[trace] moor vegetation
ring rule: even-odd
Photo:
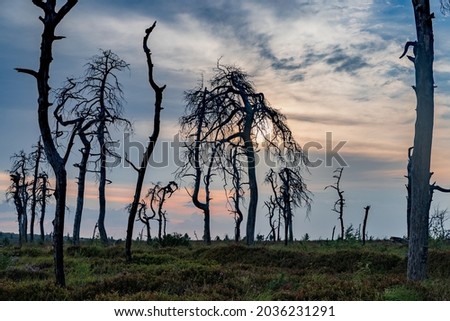
[[[169,246],[181,238],[174,236],[168,246],[163,247],[156,243],[150,246],[144,242],[134,244],[133,262],[127,262],[121,245],[104,246],[100,243],[87,242],[78,246],[67,246],[65,250],[67,279],[65,288],[57,286],[52,279],[53,267],[52,249],[50,244],[45,245],[27,244],[19,248],[9,245],[0,248],[0,300],[446,300],[450,299],[450,254],[447,243],[432,241],[429,257],[429,279],[422,283],[409,283],[404,272],[407,262],[407,245],[397,244],[387,241],[370,241],[364,246],[355,241],[311,241],[297,242],[288,248],[279,243],[258,243],[253,247],[226,241],[214,242],[211,246],[186,240],[177,246]]]

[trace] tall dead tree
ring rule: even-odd
[[[79,163],[73,165],[78,168],[79,173],[77,179],[77,200],[75,214],[74,218],[73,235],[73,241],[74,245],[79,245],[80,239],[80,234],[82,217],[84,205],[86,178],[88,168],[88,164],[89,158],[91,154],[92,144],[92,136],[88,136],[85,130],[86,126],[81,126],[78,131],[78,135],[83,145],[80,151],[82,155],[81,159]]]
[[[325,189],[330,188],[335,189],[338,195],[338,198],[334,204],[332,211],[337,213],[338,215],[338,219],[340,223],[340,230],[341,232],[339,238],[340,240],[344,240],[345,230],[343,217],[345,204],[344,192],[341,188],[340,181],[341,183],[342,173],[344,168],[342,167],[334,170],[334,174],[333,176],[336,180],[335,184],[326,186]]]
[[[248,180],[249,199],[246,232],[246,240],[248,245],[254,245],[258,198],[258,188],[256,172],[257,159],[256,150],[258,145],[256,139],[258,135],[263,137],[265,149],[281,163],[295,154],[299,161],[298,166],[304,165],[305,158],[286,123],[286,118],[277,110],[271,107],[262,93],[257,93],[252,83],[244,72],[235,67],[218,65],[214,76],[210,82],[211,89],[204,89],[203,85],[192,90],[187,93],[187,101],[188,117],[195,119],[200,112],[199,106],[205,105],[205,124],[207,125],[202,136],[203,141],[213,141],[239,148],[245,156],[246,163],[245,167]],[[205,103],[200,103],[203,99]]]
[[[58,103],[54,113],[59,125],[66,127],[73,126],[73,130],[69,140],[79,137],[83,146],[80,150],[82,155],[80,162],[74,165],[79,168],[78,183],[77,206],[75,216],[73,242],[78,245],[82,212],[83,208],[86,174],[89,170],[98,174],[99,207],[98,228],[101,241],[106,244],[108,240],[105,224],[106,210],[106,185],[111,182],[107,179],[107,157],[120,158],[111,148],[113,142],[110,129],[112,125],[122,125],[126,127],[131,126],[129,122],[122,117],[123,92],[116,73],[128,69],[128,64],[110,50],[100,50],[100,54],[92,57],[86,65],[85,75],[79,79],[68,79],[63,87],[58,90],[57,98]],[[92,171],[88,167],[89,160],[96,165]],[[97,144],[93,142],[95,136]],[[90,160],[95,157],[94,161]]]
[[[413,47],[413,56],[406,57],[413,62],[415,69],[415,84],[413,88],[416,95],[416,117],[413,152],[410,158],[409,185],[410,203],[409,226],[408,230],[409,240],[407,276],[409,280],[420,281],[426,279],[427,275],[429,226],[429,213],[432,199],[432,195],[435,190],[446,192],[448,190],[438,187],[434,184],[430,185],[431,174],[430,169],[434,120],[434,90],[435,86],[433,73],[434,51],[434,40],[432,19],[436,16],[431,12],[429,0],[412,0],[412,5],[414,12],[417,41],[408,41],[400,58],[405,57],[409,49]],[[445,15],[450,9],[449,0],[441,0],[441,10]]]
[[[34,5],[42,9],[44,16],[39,17],[44,26],[44,28],[41,39],[39,68],[37,71],[32,69],[16,68],[18,72],[25,73],[30,75],[35,78],[38,91],[38,122],[46,157],[52,168],[55,174],[56,184],[56,188],[55,192],[56,202],[55,217],[53,223],[54,227],[53,236],[56,283],[60,286],[65,286],[64,257],[63,249],[64,237],[64,224],[66,203],[67,181],[67,174],[64,159],[57,150],[53,137],[49,119],[49,109],[51,105],[49,95],[51,88],[49,84],[50,72],[50,67],[53,60],[52,50],[54,41],[63,39],[64,37],[55,35],[56,28],[69,11],[77,4],[78,0],[68,0],[62,5],[58,11],[56,9],[57,5],[56,0],[48,0],[45,2],[41,0],[32,0]]]
[[[154,66],[151,57],[151,52],[147,44],[150,33],[152,32],[156,25],[156,20],[151,27],[145,30],[145,35],[143,39],[143,48],[147,61],[149,83],[155,94],[155,106],[153,126],[153,132],[149,138],[148,144],[140,163],[139,167],[135,165],[129,160],[126,158],[125,160],[131,165],[138,175],[134,193],[133,200],[130,207],[127,228],[125,250],[126,259],[130,262],[132,258],[132,254],[131,250],[133,235],[134,224],[140,201],[146,171],[148,163],[152,154],[158,138],[160,130],[160,118],[162,107],[163,92],[166,87],[165,85],[161,87],[156,84],[153,75],[153,70]]]
[[[243,204],[244,200],[244,185],[247,185],[249,183],[243,181],[244,174],[245,176],[243,165],[239,157],[243,154],[236,148],[232,148],[228,154],[228,162],[231,168],[228,170],[226,169],[227,174],[231,176],[231,188],[228,192],[228,203],[230,207],[229,211],[233,214],[235,223],[235,242],[239,242],[241,237],[241,223],[243,222],[244,216],[242,209]],[[226,184],[224,187],[226,191]]]
[[[88,86],[88,91],[92,93],[96,99],[97,111],[95,115],[96,119],[96,135],[100,151],[98,155],[99,187],[98,185],[99,197],[99,205],[98,228],[101,241],[105,244],[109,243],[105,226],[106,208],[106,185],[111,182],[107,178],[107,157],[111,156],[116,158],[120,157],[110,149],[111,138],[108,126],[117,122],[128,123],[121,116],[121,103],[123,99],[123,95],[121,87],[116,74],[117,71],[121,71],[128,68],[128,64],[123,60],[109,50],[102,50],[100,55],[94,56],[88,65],[86,81],[86,86]]]
[[[211,213],[210,209],[211,193],[210,188],[214,174],[212,168],[223,168],[217,160],[221,157],[220,144],[217,144],[218,132],[215,133],[214,139],[206,139],[205,134],[209,128],[206,99],[209,91],[205,88],[202,95],[191,97],[187,94],[188,105],[187,109],[192,108],[196,111],[192,114],[181,117],[180,121],[181,127],[181,133],[186,142],[184,146],[185,150],[185,161],[184,165],[179,167],[176,176],[181,179],[190,176],[194,177],[193,191],[190,195],[194,205],[203,212],[204,221],[203,234],[203,240],[207,245],[211,245]],[[204,197],[201,201],[200,194],[203,187]]]

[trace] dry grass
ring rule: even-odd
[[[97,244],[87,244],[77,247],[67,246],[66,251],[67,288],[61,289],[53,284],[53,262],[50,246],[27,245],[19,249],[9,246],[0,248],[0,300],[450,300],[450,249],[445,246],[430,250],[429,280],[421,284],[408,283],[405,277],[407,248],[387,242],[371,242],[364,247],[356,242],[324,242],[300,242],[287,247],[280,244],[262,244],[252,247],[221,242],[208,246],[196,243],[185,246],[160,248],[143,244],[134,244],[134,260],[130,263],[125,262],[123,246],[104,247]]]

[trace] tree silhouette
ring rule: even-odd
[[[153,125],[153,132],[149,138],[148,144],[140,163],[139,167],[135,165],[125,156],[125,160],[131,165],[138,175],[133,198],[129,211],[125,249],[126,260],[131,261],[132,257],[131,249],[132,243],[134,224],[141,198],[142,189],[148,162],[152,154],[158,138],[160,129],[160,118],[162,107],[163,92],[166,87],[165,85],[161,87],[156,84],[153,75],[153,70],[154,66],[151,57],[151,52],[147,44],[150,33],[152,32],[156,25],[156,20],[153,25],[145,30],[145,35],[143,39],[143,49],[147,59],[148,75],[149,83],[155,94],[155,109]]]
[[[37,192],[37,203],[40,208],[40,216],[39,220],[40,232],[41,242],[45,242],[45,235],[44,224],[46,213],[46,208],[49,201],[54,195],[54,189],[52,189],[49,182],[47,172],[41,172],[38,176],[37,181],[38,179]]]
[[[186,99],[188,103],[187,110],[188,114],[184,116],[180,119],[182,137],[186,140],[184,157],[186,161],[178,168],[176,176],[179,178],[193,176],[194,180],[193,189],[190,195],[194,205],[203,212],[204,219],[203,240],[207,245],[211,245],[211,229],[210,225],[211,217],[210,207],[211,195],[210,196],[212,179],[214,175],[213,170],[219,168],[223,170],[220,160],[222,156],[221,144],[217,142],[219,135],[219,130],[212,139],[204,136],[208,131],[210,124],[208,122],[206,101],[208,93],[206,87],[201,96],[191,96],[188,92]],[[200,201],[200,193],[202,185],[204,189],[204,199]],[[188,113],[191,109],[194,113]]]
[[[332,211],[338,213],[338,219],[340,223],[340,228],[341,232],[339,237],[340,241],[344,239],[345,232],[343,216],[344,212],[345,203],[344,192],[341,188],[340,182],[342,177],[343,167],[334,170],[334,174],[333,176],[336,180],[335,184],[326,186],[325,189],[330,188],[335,189],[338,195],[338,198],[334,204]]]
[[[33,164],[31,169],[29,169],[33,171],[33,178],[31,190],[31,194],[30,217],[30,241],[33,242],[34,238],[34,229],[36,214],[36,209],[38,201],[37,200],[37,194],[39,185],[40,163],[44,160],[45,156],[43,147],[40,140],[39,140],[36,146],[34,146],[34,150],[29,156],[29,162]]]
[[[304,165],[306,160],[301,149],[295,141],[283,115],[277,110],[271,107],[262,93],[257,93],[247,75],[236,67],[218,65],[214,76],[209,82],[211,89],[199,87],[187,92],[188,112],[187,119],[195,120],[199,114],[204,113],[204,123],[206,127],[202,135],[202,141],[213,141],[239,148],[245,156],[246,162],[246,168],[249,185],[249,200],[247,220],[246,237],[247,244],[252,245],[255,240],[255,233],[256,215],[258,200],[258,189],[256,173],[257,157],[256,152],[257,144],[256,139],[258,135],[263,137],[266,150],[282,162],[288,159],[296,159],[298,167]]]
[[[430,179],[433,173],[430,172],[431,154],[434,120],[434,90],[435,86],[433,72],[434,50],[434,40],[432,19],[436,16],[430,12],[430,0],[411,0],[414,12],[417,40],[407,42],[400,58],[406,57],[415,64],[415,83],[413,87],[417,99],[414,143],[408,154],[408,214],[408,230],[409,242],[407,276],[409,280],[420,281],[425,279],[428,259],[429,214],[433,193],[436,190],[443,192],[450,192],[450,191],[434,184],[430,184]],[[449,3],[441,0],[441,11],[447,12]],[[413,47],[413,56],[407,55],[408,49]]]
[[[276,172],[271,168],[266,175],[266,182],[270,183],[273,194],[266,205],[271,209],[273,204],[278,207],[282,215],[284,222],[284,239],[285,245],[294,240],[293,233],[293,207],[302,207],[304,204],[309,212],[311,205],[311,194],[308,189],[299,170],[299,167],[285,167]],[[275,228],[272,225],[272,230]]]
[[[84,198],[84,194],[86,175],[87,171],[93,171],[98,175],[99,187],[99,216],[97,221],[100,238],[104,244],[109,243],[105,226],[106,206],[106,185],[111,182],[107,178],[107,157],[121,158],[112,150],[113,141],[110,130],[111,125],[130,127],[131,123],[122,117],[122,111],[123,93],[118,78],[117,73],[128,68],[128,64],[110,50],[101,50],[101,54],[93,56],[86,65],[85,76],[78,80],[68,79],[64,87],[58,91],[58,104],[54,113],[60,125],[66,126],[73,125],[74,129],[73,133],[79,137],[83,146],[80,151],[82,155],[81,161],[74,166],[79,168],[78,183],[77,206],[75,214],[73,240],[75,244],[79,244],[79,237]],[[95,170],[88,170],[88,161],[94,157]],[[95,136],[98,147],[98,152],[93,152],[93,140]]]
[[[44,16],[39,18],[43,24],[44,28],[41,39],[39,67],[38,71],[22,68],[15,68],[19,72],[28,74],[35,77],[38,91],[38,122],[43,144],[47,159],[51,166],[55,174],[56,182],[56,188],[55,192],[56,202],[55,217],[53,221],[54,228],[53,235],[56,283],[60,286],[65,286],[64,257],[63,245],[64,243],[64,226],[66,202],[67,184],[67,174],[65,166],[65,157],[60,155],[54,142],[49,120],[49,108],[52,105],[49,100],[49,95],[51,88],[49,84],[50,72],[50,67],[53,60],[52,50],[54,41],[63,39],[64,37],[55,35],[56,28],[62,20],[77,3],[77,0],[68,0],[56,11],[57,4],[56,0],[49,1],[33,0],[34,5],[42,9]]]
[[[166,185],[162,186],[161,183],[154,184],[154,186],[149,189],[147,195],[149,199],[150,207],[153,213],[153,215],[145,220],[148,221],[156,216],[158,217],[157,219],[159,228],[158,229],[158,238],[161,243],[166,234],[167,218],[167,212],[163,208],[164,204],[173,194],[178,189],[178,185],[175,181],[171,181]]]
[[[230,209],[229,210],[234,217],[235,225],[235,242],[239,241],[241,237],[241,223],[243,222],[244,216],[242,209],[243,204],[244,200],[244,186],[249,184],[243,180],[245,174],[244,170],[244,166],[240,157],[242,154],[238,148],[231,148],[228,154],[228,164],[230,165],[225,167],[226,172],[231,178],[231,187],[227,192],[227,186],[225,185],[224,187],[228,196],[227,198]],[[228,167],[232,167],[229,170]]]

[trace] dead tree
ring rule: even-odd
[[[158,229],[158,238],[161,243],[166,234],[167,218],[167,214],[165,210],[163,210],[164,203],[169,199],[178,188],[178,184],[174,181],[170,181],[167,185],[162,186],[161,183],[154,184],[154,186],[148,190],[146,197],[150,198],[149,199],[150,207],[153,213],[152,218],[156,216],[158,217],[157,219],[159,228]]]
[[[231,168],[229,169],[225,168],[227,174],[231,176],[231,188],[228,192],[226,183],[224,187],[226,192],[228,196],[227,198],[230,209],[229,210],[234,217],[235,225],[235,231],[234,236],[235,242],[239,242],[241,237],[241,224],[244,218],[244,215],[241,208],[243,204],[244,200],[244,185],[248,185],[248,182],[244,182],[243,178],[245,174],[243,164],[239,157],[243,154],[236,148],[232,148],[228,154],[228,162]]]
[[[26,235],[26,230],[24,230],[24,218],[26,215],[26,209],[21,195],[21,191],[23,188],[21,185],[21,174],[17,172],[11,172],[10,175],[11,180],[11,184],[8,189],[6,194],[8,200],[13,200],[14,204],[16,208],[18,222],[19,240],[19,247],[21,247]]]
[[[139,167],[135,165],[129,160],[126,157],[125,160],[131,165],[138,175],[132,203],[130,207],[128,221],[126,238],[125,251],[126,259],[131,262],[132,256],[131,250],[134,224],[138,208],[140,202],[144,179],[148,163],[152,154],[158,138],[160,129],[160,118],[162,107],[163,92],[166,87],[165,85],[161,87],[156,84],[153,75],[153,70],[154,66],[151,57],[151,52],[147,44],[148,39],[150,34],[156,26],[156,21],[151,27],[145,30],[145,35],[143,39],[143,49],[147,59],[148,74],[149,82],[155,94],[155,109],[153,125],[153,132],[149,138],[148,145],[141,160]]]
[[[151,220],[153,220],[156,215],[156,211],[155,213],[153,206],[151,209],[153,214],[150,216],[147,215],[147,212],[148,206],[145,200],[142,200],[139,205],[138,212],[138,219],[143,223],[146,230],[147,236],[147,244],[150,244],[151,240],[151,228],[150,224]],[[153,202],[149,203],[152,204],[152,203]]]
[[[443,210],[441,210],[439,206],[435,208],[434,212],[430,217],[430,225],[429,223],[430,231],[430,237],[435,239],[438,240],[446,240],[450,238],[450,230],[446,229],[445,227],[445,223],[449,218],[449,213],[447,208]]]
[[[10,172],[11,184],[7,191],[7,199],[13,200],[17,211],[19,228],[19,237],[20,245],[24,242],[28,242],[27,234],[28,228],[28,219],[27,212],[30,196],[29,191],[29,187],[31,184],[29,180],[29,157],[23,150],[18,153],[13,155],[11,159],[13,162]]]
[[[308,213],[310,209],[312,200],[310,193],[301,175],[299,167],[285,167],[276,172],[271,168],[266,175],[266,182],[270,184],[273,194],[274,203],[281,211],[284,223],[284,239],[285,245],[294,240],[293,233],[293,208],[297,207],[306,206]]]
[[[45,235],[44,224],[46,213],[46,208],[49,201],[54,195],[54,191],[51,187],[49,182],[47,172],[41,172],[38,176],[37,197],[37,203],[40,208],[40,217],[39,221],[40,231],[41,242],[45,242]]]
[[[257,144],[256,139],[258,135],[264,137],[264,146],[269,153],[281,162],[293,155],[300,156],[298,166],[303,166],[305,159],[299,146],[295,141],[283,115],[277,110],[271,107],[262,93],[257,93],[247,75],[236,67],[218,65],[215,75],[210,82],[211,89],[205,89],[202,85],[188,92],[186,96],[188,113],[185,118],[194,120],[199,116],[201,106],[205,105],[205,122],[207,126],[202,137],[203,141],[214,140],[223,144],[229,144],[240,149],[244,153],[246,161],[246,173],[249,184],[249,198],[246,233],[246,239],[248,246],[255,242],[255,229],[258,199],[258,187],[256,173],[257,158],[256,153]]]
[[[332,211],[338,213],[338,219],[340,223],[340,229],[341,233],[340,234],[339,239],[343,241],[345,233],[344,222],[343,217],[345,204],[344,191],[342,191],[340,183],[342,177],[343,167],[339,168],[337,168],[334,172],[333,178],[335,178],[337,182],[333,185],[329,185],[325,187],[325,189],[330,188],[335,189],[338,195],[338,198],[334,204]]]
[[[400,58],[404,57],[407,53],[409,48],[413,47],[413,56],[406,56],[414,63],[415,71],[415,84],[414,88],[417,101],[415,131],[413,149],[411,160],[410,183],[411,195],[408,260],[407,276],[409,280],[420,281],[425,279],[428,259],[429,217],[429,211],[432,195],[432,189],[430,189],[430,169],[434,119],[434,90],[435,86],[433,72],[434,50],[434,40],[432,20],[435,14],[430,12],[430,0],[411,0],[414,12],[417,40],[407,42],[403,53]]]
[[[99,207],[98,228],[101,241],[106,244],[108,240],[105,226],[106,208],[106,185],[111,182],[107,178],[107,157],[121,158],[111,148],[113,142],[110,131],[112,125],[122,125],[129,128],[131,123],[122,117],[122,111],[123,93],[116,73],[128,69],[128,64],[109,50],[100,50],[101,54],[93,56],[87,64],[85,75],[79,79],[68,79],[65,85],[58,92],[58,104],[54,113],[59,125],[64,126],[74,126],[73,137],[78,136],[82,142],[81,155],[81,161],[73,166],[79,168],[77,203],[74,225],[74,243],[78,245],[84,198],[85,181],[87,172],[93,172],[98,175]],[[90,161],[96,165],[93,170],[88,169],[88,161],[96,156],[95,161]],[[97,152],[94,152],[94,136],[97,140]]]
[[[128,64],[123,60],[109,50],[101,50],[101,54],[93,57],[88,64],[86,80],[84,82],[85,90],[92,94],[94,101],[90,100],[90,106],[96,104],[96,113],[94,114],[96,130],[96,136],[99,147],[97,164],[99,175],[99,184],[98,188],[99,194],[99,205],[98,228],[101,241],[105,244],[109,243],[105,226],[106,208],[106,184],[112,183],[107,178],[107,157],[121,158],[110,148],[112,141],[109,128],[110,124],[121,123],[129,126],[129,122],[121,117],[121,113],[123,97],[123,93],[119,82],[116,73],[128,68]]]
[[[217,132],[214,139],[210,140],[205,140],[205,132],[208,128],[207,107],[206,101],[208,93],[206,87],[201,96],[197,96],[194,100],[189,101],[187,97],[188,107],[194,105],[195,114],[190,114],[180,119],[182,136],[186,139],[184,156],[186,161],[183,166],[179,167],[176,177],[180,179],[190,176],[194,176],[194,181],[192,193],[190,193],[191,198],[194,205],[203,212],[204,219],[203,240],[207,245],[211,245],[211,230],[210,223],[211,219],[210,204],[211,199],[210,192],[210,187],[213,175],[212,169],[220,167],[220,163],[217,162],[220,146],[217,142],[218,134]],[[203,185],[204,192],[204,199],[200,200],[200,192]]]
[[[281,215],[281,211],[275,200],[273,195],[269,195],[269,200],[264,202],[264,204],[268,210],[269,224],[270,228],[269,239],[273,241],[280,241],[280,237]],[[276,213],[278,213],[278,218],[275,218]]]
[[[44,152],[43,147],[40,140],[39,140],[36,146],[34,151],[30,155],[30,163],[32,162],[33,179],[31,189],[31,193],[30,216],[30,241],[33,242],[34,240],[34,228],[36,215],[37,197],[37,192],[39,181],[40,165],[45,155]]]
[[[55,193],[56,201],[55,217],[53,222],[54,228],[53,235],[56,283],[60,286],[65,286],[64,257],[63,249],[64,237],[64,225],[66,202],[67,176],[64,159],[58,151],[52,135],[49,119],[49,109],[51,105],[49,95],[51,88],[49,84],[50,72],[50,66],[53,60],[52,49],[54,41],[63,39],[64,37],[55,35],[56,28],[62,20],[77,3],[77,0],[68,0],[56,12],[56,0],[49,1],[33,0],[33,4],[43,10],[44,15],[39,18],[44,26],[40,49],[40,61],[38,70],[20,68],[16,68],[17,72],[25,73],[35,78],[38,91],[38,122],[46,157],[52,168],[55,174],[56,182],[56,189]]]
[[[362,244],[365,245],[366,239],[366,233],[367,223],[369,212],[369,211],[371,207],[369,204],[368,206],[364,207],[365,213],[363,222],[362,233]]]

